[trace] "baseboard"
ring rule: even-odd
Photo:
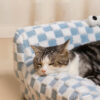
[[[16,31],[20,26],[7,26],[5,25],[1,26],[0,24],[0,38],[13,38]]]

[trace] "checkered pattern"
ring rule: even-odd
[[[81,44],[82,44],[93,41],[100,40],[100,28],[99,26],[91,27],[90,28],[86,21],[74,21],[70,22],[58,22],[50,24],[44,25],[33,26],[27,27],[22,28],[17,30],[14,39],[14,48],[15,71],[16,75],[19,80],[21,84],[21,87],[22,93],[25,97],[28,100],[100,100],[100,87],[98,86],[97,86],[89,80],[78,77],[72,76],[65,73],[58,74],[54,74],[43,77],[44,76],[38,76],[34,70],[33,68],[32,61],[35,55],[31,48],[31,45],[49,46],[53,46],[64,43],[66,40],[70,39],[70,43],[69,48],[70,49]]]

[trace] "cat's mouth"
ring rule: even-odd
[[[39,73],[40,76],[47,76],[47,74],[41,74]]]
[[[42,74],[44,75],[39,75],[42,76],[47,76],[47,74]]]
[[[39,75],[42,76],[47,76],[47,73],[38,72]]]

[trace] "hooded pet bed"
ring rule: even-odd
[[[81,44],[85,44],[85,43],[93,41],[100,40],[100,28],[97,24],[93,27],[90,26],[86,20],[84,20],[82,21],[60,22],[52,23],[50,24],[33,26],[21,28],[16,31],[14,38],[14,57],[15,65],[14,67],[16,75],[20,83],[21,87],[22,95],[28,100],[100,100],[100,87],[95,85],[93,82],[87,79],[82,78],[78,76],[72,76],[66,73],[54,74],[53,74],[46,76],[41,76],[37,75],[33,67],[33,59],[35,55],[31,47],[31,45],[49,46],[53,46],[64,43],[66,40],[70,39],[69,49],[70,49]]]

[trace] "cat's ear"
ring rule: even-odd
[[[41,53],[44,48],[40,46],[31,46],[31,47],[35,53],[36,55],[40,53],[40,51]]]
[[[70,42],[70,40],[67,40],[63,45],[65,50],[66,49],[67,49]]]
[[[65,50],[66,52],[70,41],[71,40],[67,40],[67,41],[59,46],[59,50],[61,51],[62,54]]]

